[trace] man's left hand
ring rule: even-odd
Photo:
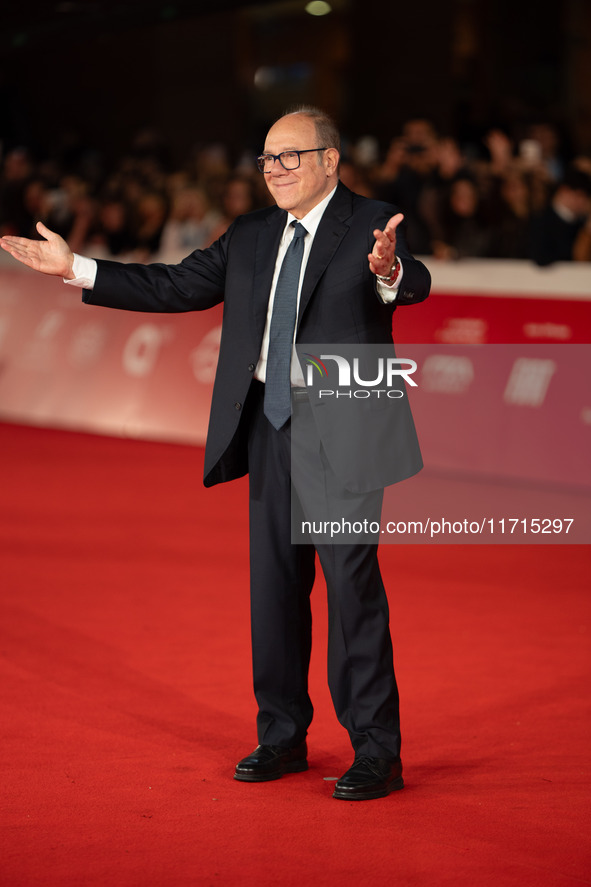
[[[396,230],[398,226],[404,218],[403,214],[399,213],[390,218],[384,230],[376,229],[373,233],[376,240],[372,251],[368,256],[369,266],[372,273],[384,277],[389,277],[392,271],[394,265],[396,253]]]

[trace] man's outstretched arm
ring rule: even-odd
[[[179,265],[154,264],[149,266],[142,264],[89,259],[74,254],[63,238],[39,222],[36,227],[45,240],[40,241],[14,236],[0,237],[0,246],[24,265],[48,275],[57,276],[84,289],[83,301],[107,307],[150,312],[180,312],[205,309],[221,302],[224,292],[225,254],[220,240],[204,251],[195,251]]]

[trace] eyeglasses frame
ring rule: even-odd
[[[323,151],[329,149],[326,147],[316,147],[318,148],[309,149],[295,150],[295,149],[284,151],[277,155],[270,153],[266,153],[259,155],[256,159],[257,167],[261,173],[266,174],[270,173],[277,159],[286,171],[292,171],[299,168],[301,165],[301,154],[319,151]],[[285,166],[281,156],[285,154],[297,154],[298,158],[298,162],[297,166],[289,168]],[[272,158],[273,162],[268,170],[261,168],[261,164],[266,160]]]

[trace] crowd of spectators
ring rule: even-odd
[[[499,129],[491,129],[478,144],[463,145],[453,138],[439,135],[430,120],[407,120],[401,131],[382,151],[373,136],[345,142],[340,178],[355,191],[394,203],[405,212],[409,245],[414,253],[447,261],[475,257],[531,260],[542,266],[561,261],[591,261],[591,156],[567,157],[563,151],[556,128],[546,123],[529,126],[519,141]],[[196,149],[181,169],[170,163],[167,146],[154,132],[142,132],[122,158],[109,169],[98,153],[81,147],[50,160],[37,160],[26,146],[7,150],[0,160],[0,233],[36,237],[35,223],[40,220],[66,238],[75,252],[137,261],[178,261],[194,249],[205,247],[223,233],[236,216],[270,203],[263,178],[249,154],[232,163],[224,145],[210,145]]]

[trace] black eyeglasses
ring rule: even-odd
[[[285,151],[275,155],[268,153],[260,155],[256,160],[257,166],[260,172],[265,173],[270,172],[276,160],[279,160],[284,169],[289,170],[294,170],[300,167],[300,155],[306,153],[327,150],[327,148],[321,148],[307,149],[301,150]]]

